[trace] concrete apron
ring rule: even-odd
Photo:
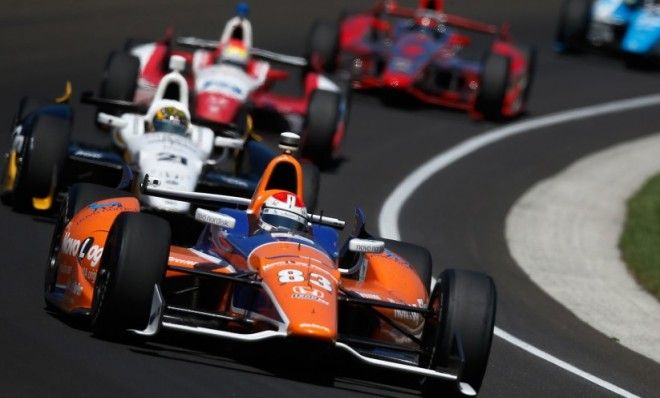
[[[512,256],[538,286],[574,313],[577,317],[608,336],[618,339],[622,345],[660,363],[660,303],[640,287],[629,273],[621,258],[618,244],[625,219],[627,199],[640,189],[647,179],[660,171],[660,132],[651,136],[618,145],[579,160],[558,174],[533,186],[512,207],[506,221],[506,237]]]

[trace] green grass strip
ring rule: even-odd
[[[649,179],[646,183],[627,203],[627,217],[619,244],[623,259],[639,283],[660,301],[660,174]]]

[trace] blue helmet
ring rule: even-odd
[[[249,5],[245,2],[239,2],[236,7],[236,13],[238,17],[244,18],[248,17],[250,10]]]

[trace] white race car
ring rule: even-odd
[[[142,43],[129,39],[124,51],[114,52],[109,57],[100,91],[101,97],[146,103],[151,100],[166,70],[165,66],[170,55],[179,55],[185,58],[190,67],[183,73],[190,86],[195,105],[190,110],[195,118],[216,124],[242,124],[247,113],[253,117],[257,126],[266,130],[280,131],[285,130],[294,131],[302,136],[302,156],[320,164],[332,159],[337,152],[345,133],[348,116],[349,90],[341,84],[337,84],[325,76],[310,70],[305,59],[267,51],[252,46],[252,27],[245,14],[241,14],[228,21],[219,40],[206,40],[193,37],[178,38],[175,42],[169,35],[161,41]],[[303,91],[301,95],[283,95],[272,90],[274,83],[290,78],[288,70],[275,68],[272,63],[284,64],[290,67],[304,68]],[[180,48],[174,49],[174,41]]]
[[[211,186],[231,191],[241,190],[250,192],[254,189],[264,167],[277,154],[266,146],[250,139],[250,126],[245,126],[246,131],[233,137],[218,135],[210,128],[192,123],[188,102],[189,94],[187,81],[181,74],[186,65],[185,58],[175,55],[170,60],[171,72],[162,77],[151,102],[145,112],[128,112],[117,116],[101,111],[96,118],[99,123],[111,128],[115,144],[125,152],[125,157],[134,171],[138,173],[137,180],[142,181],[146,175],[159,181],[162,186],[168,189],[187,191],[198,189],[201,180],[207,188]],[[147,196],[142,196],[144,206],[159,210],[182,213],[189,212],[190,203]],[[231,152],[249,152],[251,173],[229,175],[220,171],[222,165],[236,158]],[[314,207],[318,190],[318,170],[312,163],[306,163],[305,168],[308,202]],[[139,110],[139,105],[87,97],[83,101],[119,110],[123,107],[133,110]],[[238,127],[234,126],[228,133],[236,134]],[[240,158],[236,163],[243,163]]]

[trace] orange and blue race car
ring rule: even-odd
[[[270,162],[252,198],[170,190],[146,178],[141,187],[146,194],[207,205],[226,206],[216,211],[197,209],[194,218],[204,226],[195,246],[172,245],[170,225],[163,219],[141,212],[138,200],[127,193],[89,184],[72,187],[53,237],[45,279],[45,303],[65,313],[90,318],[93,333],[114,338],[134,334],[153,337],[163,328],[244,342],[263,341],[295,341],[351,356],[368,366],[403,372],[421,380],[424,391],[434,394],[453,383],[461,394],[472,396],[478,393],[488,360],[494,325],[496,294],[492,278],[479,273],[448,269],[441,273],[432,289],[432,262],[428,250],[408,243],[375,238],[366,232],[363,212],[357,211],[355,230],[340,247],[337,229],[344,228],[344,221],[322,215],[308,214],[304,206],[302,168],[291,153],[299,144],[299,136],[284,132],[279,143],[284,152]]]
[[[536,56],[533,48],[514,45],[507,24],[500,27],[445,13],[442,0],[421,0],[417,8],[404,7],[392,0],[378,2],[370,11],[343,14],[337,23],[317,20],[308,36],[307,55],[309,64],[320,70],[333,71],[337,70],[349,75],[355,89],[381,89],[384,101],[393,98],[414,98],[425,103],[467,111],[475,118],[497,119],[514,117],[525,111],[534,73]],[[464,49],[472,44],[475,35],[486,36],[491,42],[481,60],[473,60],[465,56]]]

